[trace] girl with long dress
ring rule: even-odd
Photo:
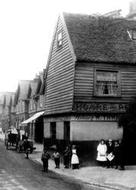
[[[77,151],[75,146],[72,147],[72,152],[71,163],[72,169],[79,169],[79,159],[77,155]]]

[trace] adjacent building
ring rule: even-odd
[[[11,107],[10,111],[11,119],[11,126],[14,126],[15,128],[16,124],[16,112],[15,99],[15,93],[13,93],[10,98],[11,100]]]
[[[28,111],[29,109],[29,104],[30,88],[30,80],[21,80],[18,85],[16,93],[15,101],[16,117],[16,128],[20,129],[24,129],[24,126],[20,124],[29,117]]]
[[[12,124],[11,113],[11,97],[14,96],[14,92],[4,92],[2,96],[1,97],[1,105],[2,109],[1,114],[1,124],[3,131],[4,131],[10,128]]]

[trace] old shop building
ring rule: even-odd
[[[95,17],[87,15],[69,14],[65,13],[58,18],[58,19],[53,38],[49,55],[47,70],[45,97],[45,108],[44,131],[44,136],[45,144],[52,144],[57,143],[61,145],[70,142],[76,144],[81,144],[93,150],[94,144],[101,139],[120,139],[122,136],[122,129],[119,129],[117,125],[117,119],[119,115],[125,112],[128,102],[136,96],[136,31],[135,22],[121,18]]]

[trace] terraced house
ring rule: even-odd
[[[13,92],[3,92],[2,96],[0,97],[1,101],[2,110],[1,115],[1,124],[3,131],[7,130],[12,124],[12,119],[13,115],[11,113],[12,101],[12,97],[13,97],[15,93]]]
[[[45,70],[42,71],[44,72],[40,72],[31,82],[30,80],[29,91],[29,95],[28,99],[29,103],[28,110],[29,118],[25,120],[21,123],[22,126],[26,126],[26,130],[28,133],[30,138],[32,138],[35,142],[42,143],[43,141],[43,133],[44,129],[43,124],[44,104],[45,82]]]
[[[117,125],[117,120],[119,115],[125,112],[128,102],[136,96],[136,26],[135,21],[128,20],[123,18],[116,18],[104,17],[76,14],[71,14],[65,13],[59,16],[54,33],[48,60],[46,81],[45,100],[44,138],[46,144],[52,144],[57,143],[61,146],[70,143],[78,144],[81,149],[93,151],[96,147],[96,143],[101,139],[120,139],[122,136],[122,129],[119,129]]]

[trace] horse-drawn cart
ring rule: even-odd
[[[15,148],[16,149],[17,148],[18,140],[18,134],[16,133],[14,133],[10,130],[8,130],[5,135],[5,143],[6,149],[11,149]]]
[[[17,150],[18,153],[22,152],[26,152],[27,149],[28,153],[32,153],[35,148],[33,145],[33,141],[32,139],[28,139],[28,137],[24,135],[22,136],[21,137],[19,131],[15,130],[16,129],[12,130],[10,129],[6,131],[5,136],[5,143],[6,149],[13,149]]]

